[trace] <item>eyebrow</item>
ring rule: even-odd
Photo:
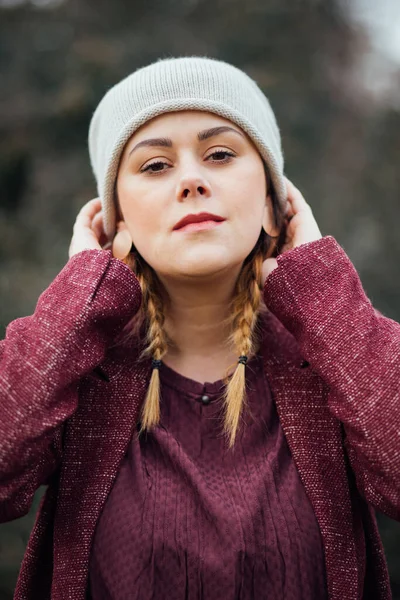
[[[225,132],[233,132],[239,135],[244,138],[245,136],[239,131],[229,126],[220,126],[200,131],[197,135],[198,141],[203,141],[210,138],[218,135]],[[129,153],[128,157],[136,150],[141,147],[172,147],[173,143],[171,139],[163,137],[161,138],[152,138],[142,141],[135,145]]]

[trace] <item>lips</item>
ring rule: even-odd
[[[223,217],[209,213],[204,212],[197,214],[190,214],[186,216],[182,219],[174,226],[173,230],[179,229],[189,224],[194,223],[199,223],[205,221],[213,221],[217,222],[226,221]]]

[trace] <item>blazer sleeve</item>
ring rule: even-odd
[[[305,244],[279,255],[278,266],[267,278],[264,288],[264,299],[268,308],[296,338],[303,356],[328,385],[328,404],[331,411],[343,423],[345,434],[344,443],[360,492],[371,505],[392,518],[400,521],[400,324],[384,315],[374,308],[365,293],[356,270],[344,250],[331,235]]]
[[[111,250],[85,250],[72,257],[50,285],[40,296],[33,315],[14,320],[7,326],[5,339],[0,342],[0,522],[9,521],[28,513],[35,492],[39,486],[46,483],[60,464],[63,425],[78,407],[78,385],[81,378],[101,363],[108,347],[123,327],[137,311],[141,302],[141,289],[136,277],[126,264],[112,257]]]

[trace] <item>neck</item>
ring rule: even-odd
[[[234,293],[235,285],[239,270],[236,272],[223,275],[219,274],[213,281],[203,282],[199,281],[195,283],[191,280],[185,281],[160,278],[167,293],[168,300],[165,304],[165,330],[173,344],[168,353],[169,357],[177,359],[185,357],[202,361],[220,356],[231,357],[236,356],[237,352],[235,348],[229,345],[228,340],[231,329],[227,321],[230,315],[229,307]]]

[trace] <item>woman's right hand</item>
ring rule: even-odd
[[[69,258],[83,250],[88,249],[106,249],[108,240],[103,227],[103,217],[101,209],[101,202],[100,198],[95,198],[86,203],[79,212],[73,227],[73,234],[69,249]]]

